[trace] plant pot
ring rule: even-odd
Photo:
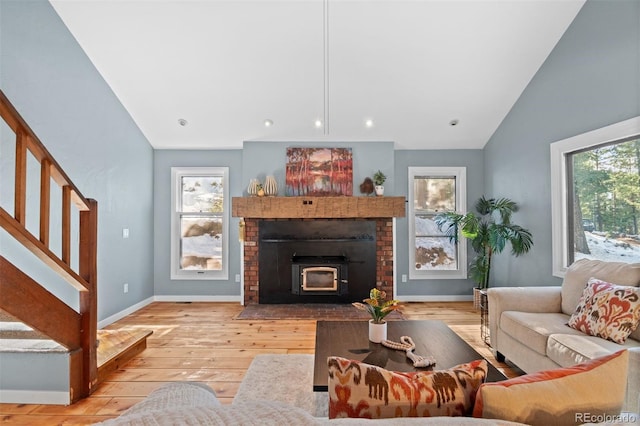
[[[382,323],[374,323],[373,320],[369,320],[369,341],[376,343],[381,343],[382,341],[387,339],[387,323],[383,321]]]
[[[376,185],[375,188],[375,192],[377,196],[383,196],[384,194],[384,186],[380,185]]]
[[[486,289],[481,289],[477,287],[473,289],[473,305],[474,309],[479,310],[481,309],[483,302],[483,297],[486,297]]]

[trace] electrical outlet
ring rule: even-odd
[[[124,293],[128,293],[129,289],[129,285],[128,283],[124,283],[123,290]]]
[[[406,274],[402,274],[401,279],[402,282],[407,282],[407,276]]]
[[[236,274],[235,277],[235,282],[240,282],[241,280],[240,274]]]
[[[125,239],[129,238],[129,229],[127,228],[123,228],[122,232],[122,236],[124,240]]]

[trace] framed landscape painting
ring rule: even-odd
[[[353,189],[353,165],[351,148],[287,148],[286,180],[285,195],[290,196],[334,196],[338,195],[351,196]]]

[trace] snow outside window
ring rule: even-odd
[[[228,249],[228,213],[229,209],[228,184],[228,167],[187,168],[173,167],[172,172],[172,192],[171,255],[171,279],[228,279],[227,257]]]
[[[461,213],[466,213],[466,167],[409,167],[409,213],[408,217],[409,225],[409,274],[411,279],[462,279],[467,277],[466,241],[462,237],[456,245],[439,229],[434,221],[434,217],[439,213],[447,211],[455,211]]]
[[[557,276],[563,276],[566,268],[575,261],[583,258],[632,263],[640,262],[640,117],[625,121],[551,144],[553,251],[553,273]]]

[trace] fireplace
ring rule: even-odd
[[[405,217],[406,201],[405,197],[234,197],[232,203],[232,216],[242,218],[243,256],[243,303],[308,303],[312,301],[326,303],[359,301],[367,297],[370,289],[375,287],[392,295],[394,291],[393,244],[393,217]],[[298,263],[318,268],[327,267],[326,261],[336,261],[346,273],[346,278],[340,278],[338,286],[345,280],[348,294],[319,294],[330,290],[324,288],[315,292],[309,287],[303,294],[294,294],[293,264]],[[305,236],[295,228],[279,234],[270,231],[272,224],[283,224],[296,223],[306,229]],[[354,227],[356,231],[349,235],[337,230]],[[309,245],[304,249],[297,246],[304,238]],[[282,260],[287,260],[290,264],[282,266]],[[362,226],[367,227],[367,231],[357,230]],[[320,269],[310,271],[320,273]],[[350,247],[346,252],[343,247]]]
[[[375,221],[365,220],[297,220],[275,221],[263,220],[258,223],[258,242],[259,260],[258,275],[260,303],[348,303],[361,300],[367,297],[376,280],[376,230]]]

